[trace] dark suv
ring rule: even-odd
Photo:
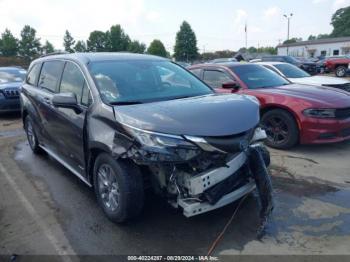
[[[183,208],[184,215],[188,217],[209,211],[230,203],[249,193],[256,187],[260,193],[265,213],[271,211],[271,184],[265,167],[269,162],[268,152],[257,142],[267,136],[259,127],[259,104],[254,97],[238,95],[218,95],[209,87],[189,72],[168,60],[153,56],[119,53],[82,53],[48,56],[35,60],[31,65],[21,93],[22,116],[30,147],[34,153],[46,152],[67,168],[89,186],[94,187],[98,202],[108,217],[114,222],[122,222],[139,213],[143,206],[144,189],[150,188],[167,199],[174,206]]]
[[[262,57],[261,61],[266,62],[283,62],[292,64],[302,69],[312,75],[314,75],[318,73],[317,68],[317,66],[315,62],[307,61],[303,61],[292,56],[286,56],[280,55],[282,56],[276,55],[272,55],[270,56],[266,56]]]
[[[19,112],[20,110],[19,90],[26,75],[26,71],[24,69],[17,67],[0,67],[0,113]]]

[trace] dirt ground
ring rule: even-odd
[[[9,117],[0,116],[0,254],[8,257],[13,254],[48,255],[122,255],[206,254],[210,246],[230,218],[237,204],[232,204],[213,212],[188,219],[183,216],[181,212],[173,209],[162,200],[150,194],[146,199],[145,209],[140,218],[125,225],[116,225],[107,220],[97,205],[93,192],[62,166],[47,156],[39,156],[32,154],[26,141],[19,116],[14,115]],[[350,255],[350,141],[342,143],[314,146],[300,146],[288,151],[270,150],[272,158],[271,172],[274,186],[275,208],[266,233],[262,240],[257,240],[256,233],[258,222],[258,208],[255,197],[251,196],[246,199],[221,241],[214,251],[214,255],[229,259],[233,255],[283,255],[287,254],[300,255]],[[74,261],[75,257],[66,256],[49,258],[53,260]]]

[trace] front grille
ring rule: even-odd
[[[6,98],[18,98],[19,96],[19,91],[16,89],[5,89],[3,92]]]
[[[206,141],[208,143],[214,147],[228,153],[234,153],[238,152],[243,151],[249,146],[249,143],[252,138],[254,134],[254,129],[252,129],[245,132],[229,136],[213,137],[203,137]]]
[[[350,117],[350,108],[345,108],[341,109],[336,109],[335,114],[336,118],[339,119],[345,119]]]

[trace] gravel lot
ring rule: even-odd
[[[31,153],[23,132],[19,116],[14,115],[9,117],[0,116],[0,254],[30,254],[34,255],[75,254],[93,255],[100,254],[116,255],[124,254],[133,255],[206,254],[209,247],[232,215],[237,203],[233,204],[212,212],[188,219],[178,211],[171,208],[162,200],[157,198],[151,194],[147,195],[145,209],[140,218],[125,225],[115,225],[107,220],[97,205],[93,192],[62,166],[47,156],[36,156]],[[258,221],[258,209],[255,196],[248,196],[213,254],[225,259],[234,254],[265,254],[350,255],[350,164],[349,159],[350,141],[338,144],[314,146],[299,146],[289,151],[271,150],[272,160],[271,172],[275,190],[275,209],[264,238],[260,242],[255,238]]]

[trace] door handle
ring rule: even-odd
[[[48,97],[44,97],[44,103],[51,105],[51,99]]]

